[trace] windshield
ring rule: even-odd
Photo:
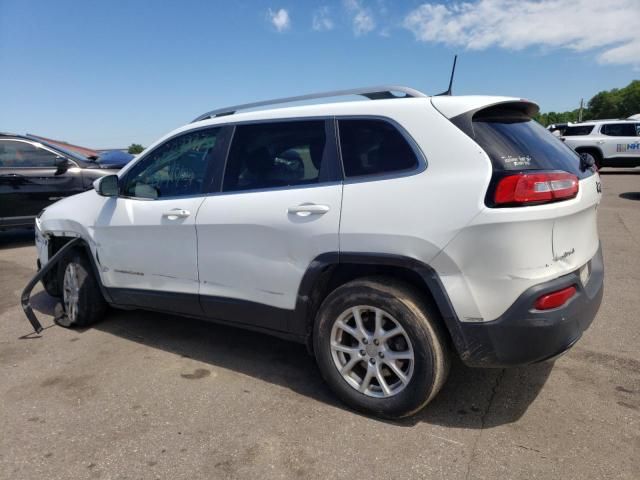
[[[35,139],[40,143],[67,156],[79,161],[83,162],[92,161],[92,160],[76,152],[60,147],[57,145],[53,145],[39,139]]]
[[[97,163],[102,164],[111,165],[115,164],[120,165],[124,165],[134,158],[134,155],[122,151],[116,150],[101,153],[97,159]]]

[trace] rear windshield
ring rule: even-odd
[[[495,115],[488,111],[488,114],[475,114],[472,124],[474,140],[486,151],[490,158],[496,171],[547,170],[560,170],[574,174],[581,178],[591,175],[592,171],[581,172],[579,156],[559,139],[531,118],[518,112]]]
[[[563,136],[578,136],[589,135],[592,131],[595,125],[582,125],[578,126],[569,126],[562,132]]]

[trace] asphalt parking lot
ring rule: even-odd
[[[103,323],[84,331],[62,329],[52,324],[53,300],[38,288],[32,302],[47,329],[39,336],[33,335],[19,305],[20,291],[36,270],[32,231],[0,232],[0,479],[101,478],[105,479],[284,478],[448,478],[461,479],[500,478],[526,479],[539,478],[640,478],[640,170],[602,172],[604,200],[600,208],[599,227],[604,249],[606,273],[604,301],[598,317],[577,346],[555,362],[511,370],[476,370],[455,363],[447,385],[431,405],[414,417],[400,422],[385,422],[353,413],[335,401],[303,347],[263,335],[155,313],[111,311]]]

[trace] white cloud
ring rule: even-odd
[[[362,6],[360,0],[344,0],[344,4],[346,8],[353,16],[353,30],[355,35],[358,36],[368,33],[376,28],[376,23],[370,10]]]
[[[312,26],[313,30],[320,31],[328,31],[334,29],[334,23],[330,15],[330,9],[326,5],[315,10],[313,14],[312,22]]]
[[[481,50],[491,47],[519,50],[529,47],[564,48],[579,52],[593,53],[599,63],[640,66],[640,2],[635,0],[474,0],[469,2],[444,3],[424,3],[405,16],[404,25],[421,41],[464,47],[473,50]]]
[[[268,11],[268,17],[271,22],[278,32],[282,32],[290,28],[291,23],[288,11],[282,8],[274,12],[274,11],[270,9]]]

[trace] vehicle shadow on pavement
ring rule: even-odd
[[[640,192],[624,192],[619,195],[619,197],[623,199],[640,201]]]
[[[30,304],[33,310],[40,313],[53,317],[56,305],[60,302],[60,300],[49,295],[43,290],[37,292],[32,294],[30,298]]]
[[[441,391],[428,407],[413,417],[404,420],[409,426],[421,421],[447,427],[484,429],[515,422],[523,416],[529,407],[533,403],[544,386],[553,368],[553,361],[523,367],[504,369],[482,369],[466,367],[456,358],[452,366],[448,380]]]
[[[313,359],[302,345],[258,333],[192,319],[141,311],[127,311],[111,310],[106,320],[93,327],[122,338],[199,361],[219,368],[223,368],[288,388],[297,393],[348,411],[336,398],[323,381]],[[448,381],[441,392],[428,407],[413,417],[387,423],[408,428],[422,422],[456,428],[487,428],[516,421],[524,414],[545,384],[553,365],[548,363],[525,368],[505,370],[497,369],[470,369],[457,360],[453,365]]]
[[[17,230],[0,231],[0,250],[2,249],[17,248],[27,246],[34,246],[34,236],[35,234],[33,229],[15,229]]]
[[[619,170],[600,170],[598,171],[599,175],[640,175],[640,169],[623,169]]]

